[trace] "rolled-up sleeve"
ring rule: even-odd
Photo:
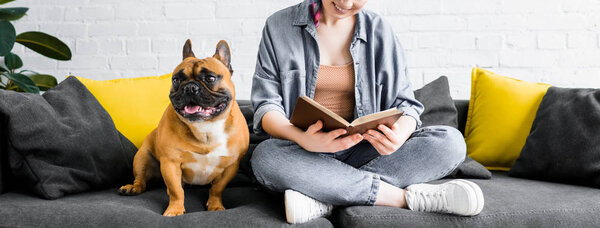
[[[256,66],[252,81],[251,100],[254,109],[253,126],[253,132],[261,136],[266,134],[262,127],[262,118],[267,112],[275,110],[285,114],[282,102],[281,87],[281,82],[278,74],[277,61],[271,40],[268,24],[266,22],[263,32],[258,52]]]
[[[417,129],[421,126],[420,114],[424,111],[424,107],[420,102],[415,99],[413,90],[408,73],[406,60],[403,49],[395,34],[393,32],[390,25],[381,19],[379,29],[381,33],[378,50],[381,53],[379,62],[380,76],[381,83],[389,86],[386,96],[387,102],[390,108],[395,107],[404,112],[404,115],[409,116],[415,119],[417,123]]]
[[[396,107],[400,110],[403,111],[403,115],[409,116],[415,119],[417,123],[417,129],[422,125],[422,121],[420,120],[420,116],[424,109],[424,105],[415,99],[414,94],[407,71],[406,64],[404,60],[404,54],[398,41],[395,47],[399,48],[398,53],[400,55],[402,55],[401,62],[396,63],[398,66],[402,66],[405,69],[396,69],[397,74],[397,80],[395,80],[395,86],[397,93],[392,103],[391,107]]]
[[[422,121],[420,120],[420,116],[424,109],[424,106],[420,102],[416,100],[414,96],[414,92],[410,84],[410,80],[408,77],[406,66],[405,66],[401,73],[397,76],[404,79],[400,80],[396,80],[396,86],[398,93],[393,103],[392,102],[392,107],[396,107],[400,110],[403,111],[403,115],[409,116],[415,119],[417,123],[417,129],[422,125]],[[401,54],[403,55],[403,51]]]

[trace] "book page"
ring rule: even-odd
[[[355,126],[359,125],[363,123],[368,122],[372,120],[381,119],[386,117],[395,115],[400,114],[404,113],[403,112],[395,108],[391,108],[377,113],[370,114],[356,119],[350,123],[350,125]]]

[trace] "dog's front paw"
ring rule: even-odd
[[[209,205],[208,207],[208,211],[220,211],[225,210],[224,206],[222,205]]]
[[[181,215],[185,213],[185,209],[183,205],[169,205],[163,214],[163,216],[166,216],[171,217]]]
[[[145,190],[144,187],[137,185],[133,185],[129,184],[121,187],[118,192],[122,195],[127,195],[129,196],[136,195],[140,194]]]
[[[208,210],[209,211],[220,211],[225,210],[225,209],[221,202],[214,200],[210,200],[207,202]]]

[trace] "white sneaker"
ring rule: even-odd
[[[439,185],[425,184],[417,184],[411,185],[406,188],[405,197],[408,208],[415,211],[434,212],[446,213],[466,216],[473,216],[479,214],[483,208],[484,202],[483,193],[478,185],[470,181],[456,179]]]
[[[316,200],[296,191],[288,189],[285,192],[284,198],[286,215],[287,222],[292,224],[299,223],[303,223],[319,217],[326,217],[330,215],[333,209],[333,205],[324,203]]]

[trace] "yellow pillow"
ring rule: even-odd
[[[139,148],[148,134],[157,127],[160,120],[166,108],[170,103],[169,94],[171,83],[171,73],[160,76],[118,79],[103,81],[88,79],[80,77],[75,77],[82,82],[108,112],[112,119],[117,129],[137,147]]]
[[[472,75],[471,95],[465,131],[465,139],[469,156],[491,170],[503,170],[508,171],[518,157],[529,133],[539,105],[542,99],[550,85],[539,83],[527,82],[499,75],[481,68],[473,68]]]

